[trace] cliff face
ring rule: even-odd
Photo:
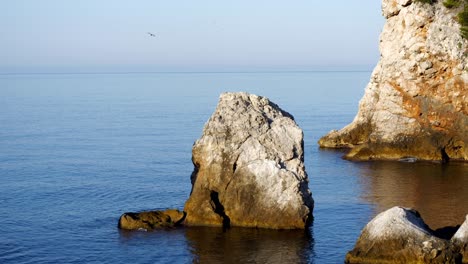
[[[406,157],[414,157],[426,160],[440,160],[445,161],[449,159],[468,160],[468,59],[468,41],[461,37],[456,16],[460,9],[446,9],[440,1],[432,5],[406,0],[383,0],[382,5],[383,14],[387,19],[380,38],[380,46],[381,58],[373,72],[370,81],[360,102],[358,113],[353,122],[339,131],[332,131],[318,141],[321,147],[338,148],[352,148],[347,157],[351,159],[365,160],[370,159],[398,159]]]

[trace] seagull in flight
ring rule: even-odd
[[[152,37],[156,37],[157,36],[153,33],[149,32],[147,32],[148,35]]]

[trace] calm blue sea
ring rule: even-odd
[[[343,151],[319,150],[316,141],[330,130],[340,128],[352,121],[371,72],[259,72],[253,73],[151,73],[129,74],[56,74],[0,75],[0,263],[343,263],[346,252],[351,250],[363,226],[379,212],[397,204],[417,208],[431,227],[460,224],[468,212],[468,165],[461,164],[377,162],[355,163],[340,159]],[[305,231],[280,231],[234,228],[226,231],[216,228],[184,228],[151,232],[130,232],[117,230],[117,221],[122,212],[182,207],[190,192],[191,150],[193,142],[201,136],[203,126],[215,109],[219,94],[226,91],[244,91],[268,97],[295,117],[305,134],[305,162],[315,203],[313,227]]]

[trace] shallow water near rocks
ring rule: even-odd
[[[331,129],[338,129],[352,121],[371,72],[289,72],[284,73],[182,73],[112,74],[0,75],[0,203],[2,238],[0,242],[0,263],[80,263],[84,262],[127,263],[182,263],[193,262],[208,263],[225,262],[256,263],[342,263],[346,252],[351,250],[364,225],[378,213],[396,205],[416,208],[431,228],[461,224],[468,210],[468,163],[451,163],[444,165],[436,163],[372,162],[355,163],[341,159],[343,151],[318,149],[317,140]],[[218,228],[185,228],[140,233],[117,230],[117,219],[123,212],[155,209],[182,208],[190,192],[191,156],[192,143],[201,135],[203,126],[215,108],[220,93],[226,91],[245,91],[265,96],[293,115],[305,134],[305,160],[315,204],[313,225],[306,231],[281,231],[235,228],[224,231]]]

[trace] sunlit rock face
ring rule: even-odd
[[[224,93],[220,97],[216,110],[205,125],[202,137],[193,145],[192,158],[195,167],[192,177],[192,191],[184,209],[187,214],[185,225],[226,226],[235,226],[286,229],[304,228],[309,225],[312,217],[313,201],[308,186],[308,179],[304,166],[303,133],[290,114],[284,111],[264,97],[243,93]]]
[[[463,258],[463,263],[468,263],[468,216],[467,214],[466,219],[452,238],[451,240],[454,244],[459,252],[462,254]]]
[[[446,161],[451,159],[468,161],[468,61],[468,41],[460,37],[459,26],[455,16],[460,9],[448,9],[443,6],[441,1],[431,5],[407,0],[383,0],[382,4],[383,14],[387,19],[380,37],[380,47],[381,57],[372,74],[371,79],[360,102],[358,113],[353,122],[339,131],[332,131],[318,141],[321,147],[338,148],[352,148],[347,157],[351,159],[365,160],[374,159],[398,159],[412,157],[419,159]]]
[[[417,211],[400,207],[394,207],[381,213],[368,223],[362,232],[353,250],[346,255],[346,263],[461,263],[461,256],[450,241],[436,236],[434,232],[426,225]]]

